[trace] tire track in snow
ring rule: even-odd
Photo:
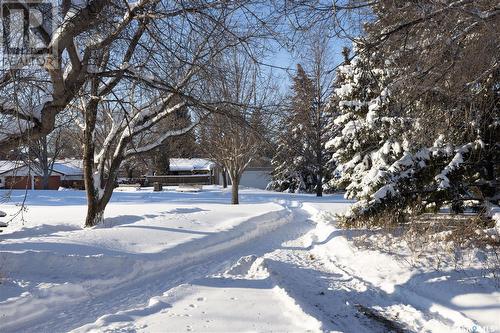
[[[254,217],[229,230],[182,244],[163,253],[154,260],[140,261],[135,262],[132,273],[112,279],[87,281],[79,297],[75,295],[73,300],[67,299],[55,306],[49,302],[45,306],[43,300],[47,295],[41,295],[31,300],[32,304],[39,310],[29,316],[20,317],[18,311],[2,322],[2,332],[20,331],[27,332],[56,332],[65,331],[93,321],[104,314],[117,312],[137,304],[144,304],[152,297],[180,284],[186,283],[194,279],[221,271],[237,259],[245,255],[252,254],[261,255],[280,246],[283,241],[295,238],[309,230],[312,226],[301,217],[297,217],[295,208],[300,205],[290,201],[283,210]],[[43,323],[36,322],[42,318],[51,318]],[[30,300],[25,299],[22,303],[27,304]],[[71,284],[65,287],[71,289]],[[75,290],[81,287],[75,285]]]
[[[230,326],[232,331],[241,331],[316,332],[320,332],[321,323],[313,317],[307,315],[286,292],[271,280],[267,271],[261,264],[263,259],[253,255],[242,257],[222,274],[211,275],[196,279],[187,284],[180,285],[168,290],[161,295],[151,298],[146,306],[140,306],[116,313],[103,316],[94,322],[76,329],[74,333],[92,332],[123,331],[153,332],[169,330],[173,332],[184,331],[227,331]]]
[[[268,270],[272,279],[281,288],[301,306],[304,312],[323,322],[322,330],[326,332],[335,331],[363,333],[374,332],[387,332],[387,327],[379,322],[361,314],[355,306],[360,297],[367,289],[365,285],[356,279],[339,271],[326,269],[316,258],[312,258],[306,250],[302,253],[298,250],[278,250],[264,256],[263,266]]]

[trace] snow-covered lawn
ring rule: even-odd
[[[477,260],[472,257],[467,268],[456,271],[451,263],[438,271],[425,265],[411,266],[403,253],[398,255],[355,247],[351,239],[353,232],[335,228],[335,213],[343,211],[350,204],[339,195],[321,197],[276,193],[247,189],[241,190],[240,206],[229,206],[230,193],[214,186],[198,193],[177,193],[172,187],[160,193],[148,190],[116,192],[106,211],[105,226],[92,229],[81,229],[85,214],[85,193],[77,191],[36,191],[28,193],[27,210],[13,220],[0,236],[0,332],[101,332],[105,331],[130,332],[280,331],[297,332],[339,331],[346,332],[385,332],[392,330],[446,332],[493,332],[500,330],[500,296],[497,281],[485,274]],[[17,213],[25,192],[13,192],[11,201],[0,208],[11,215]]]

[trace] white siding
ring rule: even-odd
[[[262,170],[258,170],[260,171],[245,171],[242,176],[242,178],[240,182],[240,185],[244,186],[257,188],[261,189],[265,189],[267,185],[271,180],[270,172]]]
[[[242,186],[251,187],[261,189],[266,189],[267,185],[271,180],[271,176],[270,174],[271,170],[266,168],[261,170],[246,170],[243,174],[239,184]],[[222,185],[222,174],[219,177],[219,184]],[[228,175],[228,184],[231,184],[230,180]]]

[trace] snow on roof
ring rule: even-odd
[[[170,158],[170,171],[183,171],[206,170],[211,170],[215,168],[215,163],[209,160],[201,158],[194,158],[190,159],[186,158]],[[64,175],[83,175],[83,161],[80,159],[66,159],[62,160],[57,160],[54,164],[53,171]],[[26,165],[23,161],[11,161],[7,160],[1,161],[0,159],[0,174],[7,172]]]
[[[59,173],[65,175],[83,175],[82,160],[69,159],[67,160],[60,160],[55,162],[53,166],[53,172]],[[27,165],[24,161],[16,160],[0,160],[0,174],[2,174]]]
[[[83,170],[83,161],[82,159],[68,158],[66,159],[56,160],[57,163],[65,164],[70,165],[73,167],[78,168]]]
[[[53,166],[53,171],[60,173],[64,175],[83,175],[83,168],[81,167],[82,161],[80,160],[62,160],[60,161],[56,161]]]
[[[21,161],[20,161],[0,160],[0,174],[5,173],[18,168],[24,165],[25,164]]]
[[[211,170],[215,167],[215,163],[209,160],[201,158],[190,158],[192,159],[184,158],[171,158],[169,161],[170,167],[170,171],[182,171],[205,170]]]

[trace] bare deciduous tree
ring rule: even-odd
[[[52,22],[56,27],[55,32],[47,31],[45,25],[38,26],[35,31],[45,44],[41,66],[34,61],[35,57],[40,58],[39,54],[26,54],[23,61],[7,66],[5,60],[0,75],[0,89],[3,97],[0,101],[0,148],[6,150],[15,147],[29,138],[34,139],[49,134],[54,128],[56,116],[68,107],[90,77],[95,74],[94,52],[107,48],[117,40],[123,38],[123,33],[138,17],[151,14],[148,10],[156,1],[144,0],[132,3],[116,1],[92,0],[83,3],[64,0],[56,10],[62,14],[62,23]],[[22,92],[29,88],[39,89],[41,98],[36,108],[30,108],[22,97]],[[18,6],[24,4],[13,1],[6,5]]]
[[[31,168],[37,171],[41,176],[41,189],[49,189],[49,180],[53,170],[54,164],[59,157],[63,149],[63,144],[61,134],[61,129],[56,129],[48,135],[40,137],[29,144],[28,158]]]
[[[81,112],[84,149],[84,175],[88,201],[86,226],[92,226],[102,222],[104,210],[111,197],[117,176],[122,162],[129,158],[150,152],[171,137],[185,134],[192,129],[203,116],[203,112],[217,110],[216,104],[211,98],[203,81],[217,64],[213,61],[227,50],[241,44],[250,45],[254,35],[260,36],[253,25],[238,18],[235,12],[241,9],[236,1],[221,7],[212,3],[194,3],[187,7],[179,3],[174,11],[169,4],[160,4],[154,8],[155,19],[140,17],[136,24],[124,29],[120,41],[93,53],[94,74],[80,92],[80,98],[71,104]],[[165,123],[177,112],[186,108],[197,114],[194,121],[179,128],[165,129]],[[102,128],[99,135],[102,139],[98,140],[98,128]]]
[[[266,121],[267,111],[272,102],[275,91],[270,84],[270,77],[260,78],[258,69],[249,58],[234,53],[222,61],[225,65],[224,72],[217,76],[213,76],[210,86],[210,92],[215,100],[225,101],[218,106],[220,112],[209,115],[203,124],[201,131],[201,149],[223,169],[230,177],[232,189],[231,204],[239,204],[238,190],[242,174],[251,162],[258,158],[265,143],[263,139],[265,134],[261,132]]]

